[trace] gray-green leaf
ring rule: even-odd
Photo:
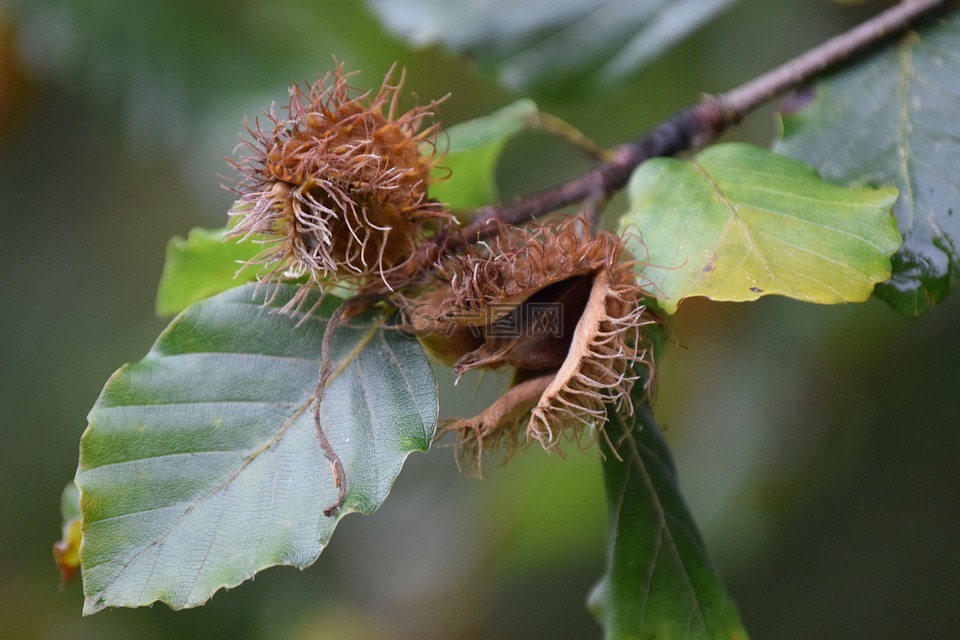
[[[573,82],[586,80],[594,84],[609,84],[620,80],[647,64],[737,0],[545,0],[535,1],[497,0],[480,3],[467,0],[366,0],[391,30],[418,45],[440,42],[455,51],[467,54],[484,66],[494,69],[503,84],[518,89],[538,89],[546,93],[556,93],[570,87]]]
[[[877,293],[905,315],[918,316],[945,297],[960,281],[960,12],[954,12],[947,18],[902,38],[894,46],[815,85],[813,100],[797,111],[782,115],[782,137],[775,150],[813,164],[827,180],[850,185],[895,184],[902,192],[895,209],[905,243],[893,260],[893,278],[877,288]]]
[[[275,312],[295,291],[289,284],[274,290],[247,284],[195,305],[173,321],[144,360],[122,368],[110,379],[90,414],[77,475],[83,518],[81,561],[87,614],[112,606],[142,606],[159,600],[177,609],[203,604],[217,589],[237,585],[265,567],[281,564],[306,567],[316,560],[341,516],[352,511],[370,513],[383,502],[408,453],[428,449],[436,427],[437,397],[432,372],[418,343],[367,313],[334,330],[330,355],[332,371],[321,408],[321,421],[328,440],[341,459],[346,473],[346,501],[338,517],[322,515],[337,495],[332,470],[321,449],[310,412],[320,365],[321,342],[326,322],[339,301],[329,296],[310,316]]]

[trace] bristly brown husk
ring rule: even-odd
[[[477,367],[495,367],[506,364],[517,367],[519,383],[478,417],[451,422],[446,429],[459,432],[458,461],[462,468],[479,472],[481,454],[503,444],[507,455],[535,438],[546,449],[555,449],[563,437],[582,444],[585,434],[590,443],[603,432],[609,406],[628,415],[634,410],[629,396],[636,381],[642,377],[650,385],[653,371],[652,348],[640,330],[657,320],[644,304],[645,293],[638,283],[631,261],[625,260],[622,239],[604,230],[591,237],[583,218],[576,217],[547,222],[531,230],[509,229],[500,235],[495,247],[479,248],[448,263],[451,286],[450,317],[484,318],[485,344],[461,356],[455,368],[456,374]],[[561,308],[564,318],[572,312],[574,328],[551,342],[532,331],[507,340],[494,337],[490,327],[506,313],[520,313],[531,303],[553,302]],[[490,312],[490,308],[499,304],[507,311]]]
[[[384,277],[410,259],[424,219],[449,217],[439,204],[427,200],[427,188],[433,163],[437,125],[426,123],[436,105],[418,106],[398,116],[397,102],[404,78],[392,85],[390,72],[375,95],[360,94],[348,84],[349,75],[339,66],[305,91],[298,86],[291,87],[286,117],[279,116],[272,107],[266,114],[269,126],[264,129],[259,121],[247,127],[252,139],[244,144],[249,152],[230,164],[242,175],[234,188],[241,200],[231,213],[237,220],[230,234],[237,236],[263,235],[265,250],[252,262],[261,266],[258,280],[264,282],[306,275],[307,283],[295,304],[311,289],[331,281],[363,283]]]
[[[488,309],[492,305],[519,303],[550,284],[575,276],[589,274],[605,264],[612,264],[619,259],[620,239],[608,232],[602,232],[594,239],[589,238],[587,222],[579,216],[555,217],[529,229],[518,227],[500,230],[492,247],[485,244],[473,246],[465,255],[455,257],[447,266],[453,293],[451,301],[452,313],[465,316]]]

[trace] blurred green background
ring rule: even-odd
[[[410,458],[385,506],[373,517],[347,517],[316,565],[304,572],[278,567],[194,610],[173,613],[164,607],[106,612],[82,620],[79,580],[61,591],[49,548],[60,534],[59,493],[74,474],[84,417],[109,375],[124,362],[142,358],[165,323],[152,312],[167,239],[197,226],[221,226],[232,196],[219,186],[244,116],[255,117],[273,100],[282,102],[289,83],[311,81],[337,58],[364,71],[357,83],[375,86],[394,60],[408,69],[408,90],[422,103],[451,93],[440,112],[446,125],[484,114],[517,98],[468,62],[433,48],[413,50],[387,33],[359,0],[241,0],[210,2],[187,0],[10,0],[0,3],[0,414],[0,638],[289,638],[293,639],[596,638],[601,633],[583,603],[602,570],[606,527],[597,452],[571,453],[567,461],[532,448],[480,482],[459,476],[447,446]],[[661,366],[657,412],[673,445],[684,490],[753,638],[948,638],[960,630],[960,294],[918,321],[904,321],[881,303],[821,308],[776,298],[745,305],[686,302],[672,324],[670,348]],[[832,35],[877,8],[797,0],[744,0],[645,70],[611,91],[538,97],[539,103],[607,146],[632,137],[704,92],[720,92]],[[510,144],[499,177],[505,196],[551,184],[588,166],[553,140],[530,133]],[[766,144],[775,132],[771,108],[750,119],[730,137]],[[471,402],[441,405],[444,417],[479,409],[497,380],[478,380]],[[453,390],[448,376],[440,371],[442,389]]]

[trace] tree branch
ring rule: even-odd
[[[660,124],[639,140],[614,147],[610,159],[583,175],[549,189],[502,204],[479,208],[460,237],[437,238],[449,250],[496,233],[500,223],[508,225],[520,224],[589,198],[605,198],[624,187],[635,169],[647,159],[674,155],[701,147],[715,139],[730,126],[739,123],[745,115],[774,98],[809,81],[818,75],[891,36],[904,30],[924,15],[944,5],[945,0],[906,0],[877,15],[854,28],[829,40],[796,58],[726,93],[706,98],[699,103],[677,113]]]

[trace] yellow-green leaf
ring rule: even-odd
[[[216,294],[256,279],[256,267],[242,265],[263,250],[263,246],[251,240],[239,241],[225,237],[225,228],[215,229],[193,228],[186,238],[174,237],[168,243],[164,268],[157,295],[156,308],[157,314],[163,317],[175,315],[192,304]]]
[[[777,294],[817,303],[864,302],[871,294],[876,284],[890,277],[891,256],[903,242],[891,211],[898,194],[897,188],[848,188],[827,183],[809,166],[758,147],[737,143],[712,146],[688,161],[661,157],[646,162],[635,172],[629,185],[630,208],[621,221],[621,230],[637,233],[628,242],[663,309],[672,314],[683,299],[696,295],[724,301],[754,300],[764,295]]]

